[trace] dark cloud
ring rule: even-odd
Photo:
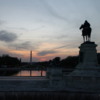
[[[67,48],[67,45],[65,45],[58,47],[54,48],[54,49],[58,49]]]
[[[19,43],[9,44],[10,46],[16,48],[16,49],[25,50],[23,49],[31,50],[32,48],[31,42],[29,41],[25,41],[27,42]]]
[[[4,30],[1,30],[0,33],[0,41],[8,42],[12,42],[16,40],[18,37],[15,33],[8,32]]]
[[[64,45],[51,49],[53,50],[57,50],[65,48],[66,49],[72,48],[76,48],[78,46],[77,43],[78,42],[74,42],[70,43],[66,43],[66,45]],[[73,46],[73,44],[74,44],[74,45]]]
[[[48,54],[52,54],[57,53],[57,51],[51,50],[47,51],[42,51],[37,54],[40,56],[44,56]]]

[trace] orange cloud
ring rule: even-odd
[[[67,57],[70,56],[74,56],[79,54],[79,52],[77,48],[73,49],[62,49],[58,50],[58,52],[57,53],[49,54],[43,56],[39,56],[37,57],[41,60],[39,61],[46,61],[51,60],[56,57],[61,57],[62,59]]]
[[[56,47],[58,47],[59,44],[57,43],[42,43],[39,49],[38,48],[39,51],[44,50],[50,50]]]
[[[54,49],[55,50],[58,52],[52,52],[54,53],[50,52],[46,53],[48,54],[42,55],[38,55],[40,51],[41,53],[43,50],[47,50],[47,49],[52,51],[54,51],[50,49],[53,48],[57,47],[57,44],[43,43],[41,46],[41,48],[37,50],[33,50],[32,53],[33,61],[46,61],[51,60],[56,57],[59,57],[64,58],[68,56],[78,55],[79,51],[79,49],[77,48],[67,48],[69,49],[64,48]],[[29,61],[30,59],[30,51],[26,50],[9,50],[8,48],[8,53],[11,54],[12,54],[23,59],[23,61],[26,60],[24,61]]]

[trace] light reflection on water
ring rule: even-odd
[[[25,71],[21,71],[14,75],[15,76],[46,76],[46,71],[31,71],[23,70]]]

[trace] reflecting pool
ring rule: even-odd
[[[46,71],[33,71],[23,70],[19,72],[18,73],[13,75],[14,76],[46,76]]]

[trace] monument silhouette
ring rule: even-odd
[[[67,77],[68,85],[67,83],[68,87],[69,87],[76,90],[83,91],[87,92],[87,91],[91,92],[90,91],[94,92],[92,91],[100,91],[100,67],[98,65],[97,56],[97,52],[96,47],[98,46],[94,43],[96,42],[92,42],[90,41],[91,31],[90,25],[86,20],[85,23],[82,25],[81,25],[80,29],[84,29],[82,31],[83,40],[85,41],[79,46],[80,51],[79,49],[79,62],[74,71],[70,73]]]

